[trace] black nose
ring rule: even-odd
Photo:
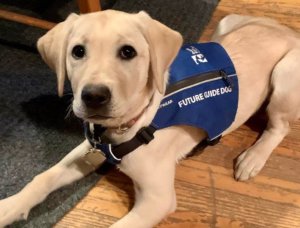
[[[109,89],[108,88],[108,87],[101,85],[86,85],[83,89],[81,94],[81,98],[87,107],[92,108],[98,108],[107,104],[108,104],[111,98],[111,94]]]

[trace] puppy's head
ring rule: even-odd
[[[61,97],[63,93],[65,75],[69,77],[74,95],[73,108],[75,115],[90,122],[101,124],[107,127],[113,127],[134,121],[139,118],[148,106],[154,94],[159,93],[163,94],[165,90],[166,73],[177,53],[182,43],[181,35],[153,19],[145,13],[131,14],[108,10],[79,16],[72,13],[65,21],[57,25],[38,41],[38,49],[46,63],[56,72],[58,80],[58,92]]]

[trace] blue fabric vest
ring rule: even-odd
[[[210,42],[208,43],[200,43],[184,45],[180,50],[176,58],[170,68],[170,75],[165,97],[161,101],[160,106],[151,124],[155,129],[161,129],[176,125],[188,125],[203,129],[207,134],[209,141],[221,136],[223,131],[231,125],[235,118],[238,102],[238,79],[232,61],[222,46],[218,43]],[[86,134],[91,143],[95,147],[104,153],[109,163],[114,164],[118,164],[122,159],[115,155],[112,149],[114,145],[101,143],[90,140],[89,131]],[[106,129],[101,129],[102,132]]]
[[[217,43],[212,42],[208,43],[200,43],[189,45],[184,45],[170,68],[170,74],[169,83],[167,89],[167,94],[162,101],[153,122],[154,126],[160,129],[176,125],[188,125],[197,127],[206,131],[208,136],[208,140],[212,140],[221,135],[223,131],[231,125],[235,118],[238,102],[238,79],[232,62],[228,55],[222,46]]]

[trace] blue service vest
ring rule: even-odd
[[[168,83],[166,93],[151,124],[155,129],[161,129],[176,125],[188,125],[203,129],[207,134],[209,141],[221,136],[223,131],[231,125],[235,118],[238,102],[238,80],[233,63],[223,47],[219,43],[210,42],[208,43],[200,43],[184,45],[180,50],[176,58],[170,68],[170,74]],[[117,164],[122,160],[112,150],[115,145],[98,142],[91,139],[89,129],[86,134],[92,145],[104,153],[109,163],[113,164]],[[122,156],[130,152],[125,153],[121,152]],[[101,133],[106,129],[101,129]]]
[[[197,127],[206,131],[208,136],[208,140],[212,140],[221,135],[223,131],[231,125],[235,118],[238,102],[238,80],[233,63],[223,47],[219,43],[210,42],[208,43],[201,43],[184,45],[180,50],[178,55],[174,61],[170,68],[170,74],[169,83],[167,87],[167,94],[163,99],[153,121],[154,126],[160,129],[176,125],[188,125]]]

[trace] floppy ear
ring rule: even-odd
[[[147,41],[149,45],[150,57],[150,65],[151,69],[154,79],[154,81],[160,93],[163,94],[165,89],[164,73],[166,72],[175,58],[182,44],[183,40],[181,34],[173,30],[161,23],[153,19],[145,12],[142,11],[137,14],[144,36]]]
[[[63,94],[64,83],[66,71],[66,51],[68,35],[74,22],[79,16],[79,15],[72,13],[68,17],[65,21],[58,24],[38,40],[37,45],[39,51],[43,59],[48,65],[51,69],[55,71],[57,75],[58,91],[59,96],[62,96]]]

